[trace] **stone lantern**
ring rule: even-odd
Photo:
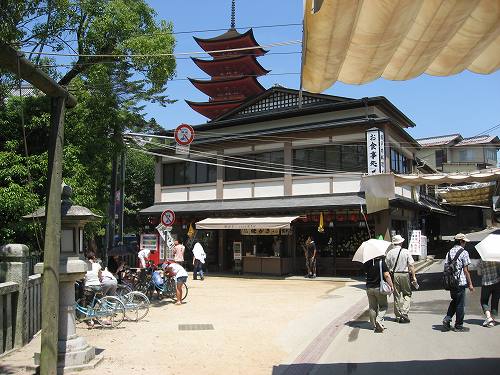
[[[87,262],[82,259],[84,225],[89,222],[97,220],[101,217],[94,214],[88,208],[71,204],[72,189],[63,183],[61,197],[61,249],[59,267],[59,309],[58,332],[58,372],[92,368],[101,360],[103,356],[96,356],[94,347],[88,345],[84,338],[77,336],[75,324],[75,282],[85,277],[88,266]],[[33,218],[43,220],[45,216],[45,208],[41,208],[31,214],[24,216],[27,220]],[[43,263],[35,264],[35,273],[43,273]],[[35,362],[37,362],[40,356],[35,356]]]

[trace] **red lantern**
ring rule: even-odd
[[[349,217],[350,221],[355,222],[359,221],[358,220],[358,214],[356,213],[351,213]]]
[[[345,221],[345,215],[340,213],[337,213],[336,217],[336,221],[342,222]]]

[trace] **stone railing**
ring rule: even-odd
[[[0,247],[0,356],[4,353],[15,348],[21,347],[28,343],[41,328],[41,291],[42,279],[40,275],[35,275],[29,276],[30,260],[27,246],[20,244],[10,244]]]
[[[7,282],[3,283],[0,283],[0,355],[5,352],[9,351],[15,347],[15,337],[17,333],[16,317],[17,315],[17,302],[19,294],[19,284],[12,282]]]
[[[30,341],[33,337],[41,328],[41,305],[42,282],[42,278],[40,274],[29,276],[28,292],[27,318],[28,328],[27,326],[28,334],[28,341]]]

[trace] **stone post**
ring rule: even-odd
[[[14,343],[15,347],[22,347],[28,342],[28,323],[27,319],[29,270],[29,258],[28,260],[29,251],[27,246],[22,244],[9,244],[0,247],[0,283],[11,281],[19,284],[19,290],[17,304],[16,321]]]

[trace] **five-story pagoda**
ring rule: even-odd
[[[206,59],[192,58],[195,64],[212,78],[208,80],[189,79],[196,88],[209,96],[209,102],[194,102],[186,100],[187,104],[196,111],[212,120],[243,103],[247,99],[265,91],[264,87],[258,82],[257,77],[267,74],[269,71],[264,69],[258,62],[256,58],[268,52],[259,46],[254,37],[252,28],[241,35],[235,28],[235,1],[232,0],[231,28],[225,33],[216,37],[207,39],[193,37],[203,50],[210,54],[213,59]]]

